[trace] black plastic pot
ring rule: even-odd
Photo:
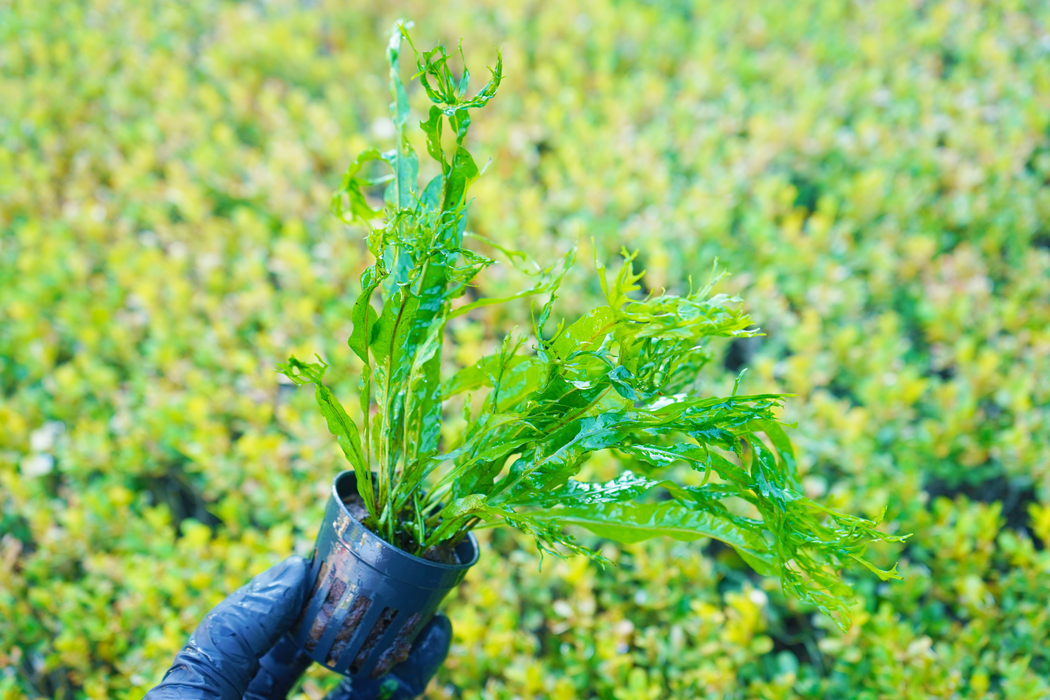
[[[425,560],[398,549],[367,529],[351,515],[343,500],[357,494],[356,477],[352,471],[344,471],[336,477],[317,539],[311,573],[314,585],[300,618],[292,632],[296,642],[313,660],[338,673],[354,678],[375,678],[385,674],[405,657],[417,635],[431,618],[444,597],[462,581],[467,571],[479,558],[477,540],[470,534],[455,550],[461,564],[451,565]]]

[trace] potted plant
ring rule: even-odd
[[[595,262],[606,303],[569,322],[552,323],[556,293],[573,256],[535,272],[532,285],[507,297],[461,300],[475,276],[496,261],[465,245],[469,188],[480,172],[464,143],[473,110],[483,108],[499,88],[503,67],[499,56],[488,83],[474,96],[467,96],[468,72],[455,76],[444,47],[416,54],[419,81],[433,104],[420,126],[441,173],[420,189],[417,157],[405,135],[410,111],[398,68],[405,26],[396,25],[387,49],[397,146],[388,152],[365,151],[351,164],[331,204],[337,217],[365,224],[374,264],[363,273],[348,344],[361,362],[360,405],[352,417],[322,381],[328,365],[291,359],[278,367],[293,383],[314,385],[318,405],[352,469],[336,476],[313,562],[314,587],[296,632],[297,642],[319,663],[352,677],[382,675],[406,655],[414,637],[480,554],[472,529],[507,524],[535,537],[542,554],[601,556],[578,543],[565,528],[575,525],[620,543],[661,536],[684,540],[715,537],[731,547],[758,572],[778,575],[786,591],[846,624],[851,591],[838,574],[845,564],[861,563],[884,579],[899,577],[869,564],[862,555],[869,540],[901,540],[877,531],[877,522],[834,511],[806,497],[797,483],[792,445],[774,413],[785,397],[773,394],[708,397],[697,392],[696,376],[708,359],[707,338],[754,336],[751,319],[739,310],[739,300],[711,291],[717,279],[682,296],[661,292],[643,296],[630,254],[614,275]],[[447,377],[442,372],[443,341],[449,321],[479,308],[539,294],[545,301],[534,310],[531,333],[508,333],[497,352]],[[623,471],[609,481],[589,483],[575,479],[590,454],[613,450]],[[463,428],[452,445],[439,439],[447,401],[471,391],[484,401],[463,401]],[[385,208],[372,209],[364,191],[385,182]],[[691,486],[670,476],[683,464],[702,474]],[[372,160],[389,165],[393,174],[378,178],[365,177]],[[751,504],[751,518],[727,506],[728,498]],[[518,266],[524,257],[487,242]],[[448,127],[455,142],[447,151],[442,136]]]

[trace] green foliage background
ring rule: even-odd
[[[576,241],[610,261],[621,245],[640,249],[650,284],[680,290],[718,259],[736,273],[722,289],[740,294],[767,336],[720,345],[725,360],[707,378],[712,392],[727,392],[739,367],[750,366],[741,390],[795,392],[787,407],[807,491],[867,517],[888,506],[888,527],[915,534],[907,546],[870,552],[876,564],[900,561],[904,582],[884,585],[863,571],[851,574],[861,598],[849,633],[783,595],[721,546],[657,541],[605,551],[619,565],[602,570],[582,559],[538,562],[532,544],[511,532],[485,534],[488,552],[449,607],[457,631],[453,651],[430,694],[436,698],[1038,698],[1050,696],[1050,142],[1050,4],[1018,1],[765,2],[600,0],[353,3],[6,0],[0,14],[0,698],[139,698],[159,677],[204,612],[245,580],[293,551],[308,553],[330,481],[342,459],[306,392],[278,383],[273,364],[293,353],[350,368],[349,309],[366,256],[361,235],[327,213],[328,196],[354,153],[390,138],[383,47],[394,18],[411,17],[420,44],[465,42],[476,74],[502,46],[507,76],[499,96],[475,119],[471,148],[493,162],[473,191],[472,228],[548,261]],[[453,328],[455,362],[472,363],[515,318],[488,316]],[[599,292],[592,268],[579,264],[561,308],[589,307]],[[318,698],[337,679],[313,670],[301,697]],[[331,370],[335,392],[351,398],[357,377]],[[492,293],[509,282],[490,269],[481,290]]]

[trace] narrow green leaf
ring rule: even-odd
[[[470,153],[463,146],[458,146],[445,180],[445,192],[442,208],[446,210],[452,210],[461,206],[464,202],[469,186],[479,177],[479,171]]]
[[[407,367],[403,362],[405,346],[404,344],[419,305],[419,298],[403,287],[384,306],[376,322],[376,329],[373,333],[370,348],[377,364],[389,368],[384,373],[385,381],[390,381],[390,377],[400,368],[407,375]]]
[[[368,203],[362,188],[384,181],[384,179],[370,180],[357,176],[368,161],[384,161],[379,151],[374,149],[363,151],[350,165],[344,175],[340,185],[333,195],[331,201],[331,210],[339,219],[349,224],[354,219],[366,223],[381,212],[372,208]],[[347,213],[351,214],[351,220],[347,220]],[[344,204],[344,196],[347,200],[348,204]]]
[[[872,564],[865,559],[854,554],[850,554],[849,557],[856,561],[880,577],[882,581],[893,580],[904,580],[899,574],[896,569],[896,564],[889,570],[884,570],[877,567]]]
[[[612,309],[606,306],[600,306],[590,311],[566,328],[551,345],[551,350],[557,357],[562,359],[566,358],[573,352],[592,349],[596,345],[601,345],[605,335],[613,330],[615,319]]]
[[[555,520],[564,525],[578,525],[602,537],[629,544],[661,536],[683,541],[692,541],[702,538],[715,538],[735,548],[745,550],[758,559],[772,564],[774,560],[761,536],[756,532],[748,531],[721,514],[705,510],[694,510],[673,501],[659,503],[597,503],[569,508],[557,508],[541,513],[529,512],[535,519]]]
[[[354,328],[348,339],[348,345],[367,366],[368,362],[368,348],[372,341],[377,325],[378,315],[371,304],[371,299],[376,289],[382,282],[385,276],[380,269],[374,266],[365,270],[360,279],[362,290],[355,302],[351,312],[351,320]]]
[[[589,483],[570,480],[559,488],[534,493],[517,501],[517,505],[541,508],[553,508],[557,506],[569,508],[601,503],[620,503],[636,498],[652,488],[667,482],[661,482],[626,471],[614,479],[600,483]]]
[[[340,403],[326,386],[318,383],[315,393],[315,397],[328,426],[329,431],[334,435],[348,460],[358,473],[366,470],[366,461],[362,451],[360,437],[356,424],[350,418]]]
[[[391,112],[397,136],[397,145],[393,159],[395,177],[390,189],[395,207],[400,210],[409,207],[413,200],[417,186],[418,168],[418,159],[404,132],[410,109],[406,91],[400,77],[400,62],[401,40],[404,35],[404,28],[399,22],[392,31],[386,54],[390,65],[390,88],[392,97]]]
[[[427,150],[432,159],[438,162],[441,166],[443,174],[447,175],[450,166],[444,156],[444,151],[441,141],[444,120],[444,116],[440,108],[435,105],[430,107],[428,119],[420,122],[420,126],[426,135],[427,139]]]

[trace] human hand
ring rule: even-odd
[[[298,648],[287,633],[300,614],[308,588],[309,564],[301,558],[293,556],[259,575],[227,598],[207,614],[160,683],[146,695],[146,700],[283,700],[312,661]],[[424,628],[406,660],[381,679],[352,682],[347,678],[327,700],[406,700],[420,696],[446,656],[451,639],[451,625],[446,617],[438,615]]]

